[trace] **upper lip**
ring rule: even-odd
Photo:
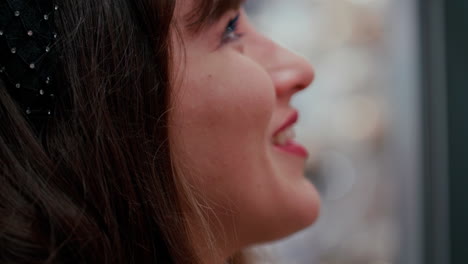
[[[299,115],[297,111],[294,111],[284,123],[274,132],[273,137],[274,137],[284,130],[291,126],[298,121]]]

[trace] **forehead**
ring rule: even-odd
[[[241,5],[246,1],[244,0],[182,0],[178,3],[183,5],[181,11],[185,23],[191,30],[196,31],[200,30],[205,26],[220,18],[223,14],[230,10],[239,9]]]

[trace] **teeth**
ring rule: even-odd
[[[277,134],[273,139],[273,143],[276,145],[280,145],[280,146],[284,145],[289,141],[295,138],[295,133],[293,128],[289,128]]]

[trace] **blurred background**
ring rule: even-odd
[[[468,207],[462,202],[454,202],[466,194],[463,188],[468,188],[468,168],[463,159],[468,156],[467,149],[468,122],[464,122],[468,110],[463,99],[468,100],[468,82],[465,76],[466,62],[468,1],[405,0],[250,0],[245,4],[251,20],[262,33],[305,57],[315,66],[316,81],[292,101],[302,114],[296,133],[312,154],[307,167],[307,176],[315,183],[323,200],[320,218],[313,226],[284,240],[263,247],[274,263],[309,264],[387,264],[468,263],[464,249],[468,249],[467,235]]]

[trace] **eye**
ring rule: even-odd
[[[238,33],[238,26],[240,15],[241,14],[237,14],[236,16],[227,23],[225,30],[222,35],[221,40],[221,44],[225,44],[239,39],[242,35],[243,34]]]

